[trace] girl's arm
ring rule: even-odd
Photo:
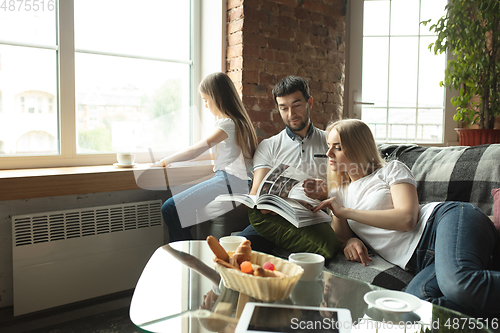
[[[228,138],[227,133],[221,129],[218,128],[211,134],[206,138],[193,145],[182,151],[174,154],[159,161],[154,164],[154,166],[163,166],[165,167],[172,163],[191,160],[197,157],[206,151],[210,148],[216,145],[224,140]]]
[[[324,201],[316,207],[314,211],[321,209],[327,205],[339,219],[350,219],[360,223],[384,229],[403,231],[412,231],[418,220],[419,207],[417,193],[415,186],[408,183],[400,183],[391,186],[390,190],[394,208],[386,210],[358,210],[346,208],[334,197]]]

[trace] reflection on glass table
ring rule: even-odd
[[[260,302],[246,295],[225,288],[217,272],[213,269],[213,254],[205,241],[181,241],[162,246],[155,251],[144,269],[135,289],[130,308],[130,318],[137,327],[148,332],[234,332],[240,314],[247,301]],[[459,321],[461,327],[460,332],[492,332],[486,329],[479,329],[480,324],[465,315],[423,301],[411,312],[386,311],[368,304],[364,299],[365,295],[375,290],[384,290],[378,287],[329,273],[325,271],[316,281],[299,281],[288,298],[274,303],[296,305],[329,307],[350,309],[352,319],[351,332],[456,332],[453,325]]]

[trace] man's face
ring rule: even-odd
[[[275,97],[277,102],[279,111],[285,125],[295,132],[299,132],[304,129],[309,125],[310,109],[312,106],[312,97],[310,97],[308,101],[306,101],[301,91],[297,91],[289,95],[280,97]]]

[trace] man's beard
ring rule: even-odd
[[[297,124],[296,126],[292,127],[290,124],[290,122],[285,122],[285,124],[288,128],[294,132],[299,132],[308,126],[310,117],[310,109],[308,104],[306,104],[306,108],[307,112],[306,119]]]

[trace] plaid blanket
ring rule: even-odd
[[[379,146],[382,156],[387,160],[397,159],[403,162],[412,170],[417,182],[417,190],[420,203],[451,201],[460,201],[469,202],[479,207],[488,215],[493,215],[493,198],[490,191],[495,188],[500,188],[500,144],[485,145],[473,147],[425,147],[413,145],[389,145],[385,144]],[[372,262],[364,268],[360,263],[348,261],[342,253],[338,255],[328,263],[327,268],[331,272],[383,287],[387,289],[404,290],[414,275],[389,263],[376,254],[371,253]]]
[[[470,202],[481,209],[488,215],[493,215],[493,198],[490,190],[500,187],[500,144],[491,144],[472,147],[424,147],[412,145],[380,145],[380,151],[386,160],[398,159],[404,163],[412,170],[417,182],[417,190],[420,203],[452,201]]]

